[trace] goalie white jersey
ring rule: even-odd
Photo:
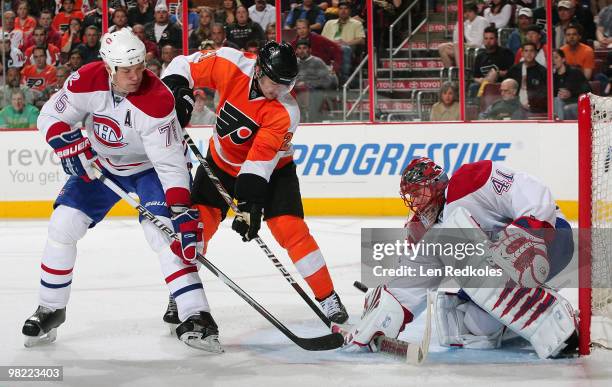
[[[449,182],[446,192],[446,202],[442,215],[441,227],[444,227],[444,217],[451,213],[460,206],[467,209],[478,223],[482,229],[490,233],[496,233],[518,219],[523,218],[533,226],[544,227],[554,227],[556,218],[560,215],[556,209],[556,205],[550,189],[537,179],[526,173],[514,171],[503,164],[487,160],[463,165],[454,173]]]
[[[136,93],[130,93],[124,98],[113,93],[104,64],[100,61],[84,66],[68,78],[61,90],[54,94],[42,109],[38,121],[38,128],[48,138],[54,135],[54,126],[68,125],[72,127],[81,122],[85,122],[85,130],[93,148],[97,153],[101,164],[114,175],[129,176],[154,167],[165,191],[173,187],[189,188],[190,179],[182,131],[178,123],[174,109],[174,98],[165,85],[149,70],[145,70],[140,88]]]

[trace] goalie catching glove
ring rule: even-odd
[[[498,240],[490,245],[493,261],[500,267],[518,284],[522,287],[531,288],[538,287],[545,283],[548,277],[550,270],[550,265],[545,240],[536,234],[540,229],[530,229],[520,226],[524,222],[515,221],[498,234]]]
[[[254,174],[246,173],[239,175],[236,181],[235,191],[239,212],[234,219],[232,225],[232,229],[241,235],[243,241],[247,242],[257,237],[261,226],[262,213],[267,185],[267,181],[263,178]]]

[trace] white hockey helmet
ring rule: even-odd
[[[101,46],[99,51],[103,60],[111,69],[113,75],[116,71],[116,67],[125,67],[145,62],[145,57],[146,51],[144,43],[128,28],[124,28],[118,31],[107,33],[102,37]]]

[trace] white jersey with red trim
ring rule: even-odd
[[[452,176],[446,190],[446,202],[442,215],[441,227],[444,227],[444,217],[452,213],[457,207],[462,207],[468,210],[483,230],[496,233],[517,219],[524,218],[534,226],[539,227],[554,227],[558,214],[555,201],[549,188],[536,178],[523,172],[514,171],[503,164],[489,160],[485,160],[463,165]]]
[[[73,127],[80,122],[85,122],[85,129],[93,149],[97,152],[100,163],[112,173],[121,176],[129,176],[154,167],[165,191],[174,186],[189,189],[190,179],[182,133],[174,108],[174,99],[168,88],[149,70],[145,70],[140,88],[137,92],[129,94],[124,98],[112,92],[109,77],[102,61],[85,65],[69,77],[61,90],[56,93],[44,104],[38,119],[38,129],[47,136],[54,125],[63,123]]]

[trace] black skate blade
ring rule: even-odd
[[[48,332],[44,334],[37,336],[28,336],[24,335],[24,345],[26,348],[30,348],[38,346],[48,345],[55,341],[57,337],[57,329],[53,328]]]

